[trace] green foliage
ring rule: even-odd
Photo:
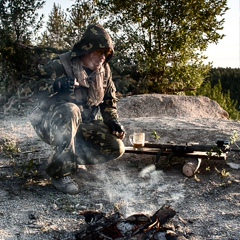
[[[91,24],[98,22],[100,20],[98,17],[98,11],[96,7],[95,0],[87,0],[89,1],[83,0],[75,0],[75,3],[68,9],[66,10],[69,12],[67,28],[66,30],[67,32],[65,40],[66,40],[71,47],[80,39],[83,33],[88,25]]]
[[[0,32],[1,36],[0,41],[0,74],[1,90],[15,92],[18,85],[17,80],[21,77],[23,73],[29,73],[30,69],[29,65],[31,64],[31,49],[25,46],[29,44],[34,41],[34,37],[37,32],[42,26],[42,20],[43,16],[39,16],[37,12],[38,9],[42,8],[44,1],[34,0],[0,0]]]
[[[159,138],[160,140],[160,137],[156,131],[153,131],[152,136],[153,134],[154,139],[158,140]]]
[[[45,46],[52,47],[58,49],[63,49],[70,50],[73,46],[80,38],[83,33],[86,29],[89,24],[97,22],[97,15],[95,7],[94,0],[89,1],[81,0],[76,0],[74,4],[69,8],[67,9],[67,13],[62,10],[60,4],[56,5],[54,2],[53,8],[49,16],[46,27],[46,31],[44,31],[40,40],[42,45]]]
[[[220,106],[226,111],[227,111],[231,119],[238,120],[240,120],[240,113],[237,109],[237,103],[236,101],[231,99],[229,90],[227,93],[224,93],[223,91],[221,81],[219,80],[217,86],[216,84],[213,88],[211,85],[211,82],[207,81],[198,91],[197,94],[200,95],[206,96],[219,103]]]
[[[14,155],[22,151],[20,149],[18,145],[18,144],[15,139],[5,138],[6,139],[1,139],[0,144],[0,152],[4,152],[5,154],[11,158],[13,158],[13,154]]]
[[[237,141],[238,139],[239,141],[239,136],[237,132],[237,131],[234,130],[232,136],[230,138],[230,142],[231,144],[235,144]]]
[[[143,0],[132,3],[132,1],[108,0],[99,1],[100,8],[100,12],[107,20],[106,25],[112,30],[114,38],[121,42],[121,51],[137,65],[138,81],[139,82],[137,92],[142,93],[148,92],[173,93],[190,89],[194,92],[202,83],[210,67],[204,65],[202,51],[206,50],[208,43],[216,42],[224,36],[219,34],[218,30],[222,29],[224,20],[222,17],[227,9],[227,0],[204,1],[186,0],[172,1],[174,0],[157,0],[149,1]]]
[[[202,53],[207,47],[209,43],[216,43],[224,36],[218,33],[222,29],[224,21],[223,17],[227,9],[227,0],[198,1],[194,0],[155,0],[151,1],[145,0],[140,0],[136,2],[117,0],[75,0],[73,5],[66,12],[62,11],[61,6],[54,4],[52,11],[47,22],[46,29],[41,37],[40,42],[44,47],[54,48],[60,51],[65,49],[69,50],[80,37],[90,23],[100,22],[109,30],[115,44],[115,55],[111,62],[114,77],[121,93],[125,94],[150,93],[168,93],[175,94],[181,92],[188,94],[195,94],[211,68],[202,63],[205,57]],[[33,37],[42,25],[42,17],[37,21],[38,16],[37,12],[43,5],[45,1],[35,0],[2,0],[0,4],[0,12],[1,16],[0,29],[3,36],[0,42],[0,60],[4,85],[5,89],[18,86],[17,82],[23,74],[28,75],[32,71],[31,66],[35,52],[26,45],[33,44]]]
[[[66,48],[66,43],[64,39],[66,38],[66,21],[67,23],[66,15],[63,10],[62,10],[60,5],[56,5],[54,2],[53,8],[49,16],[49,18],[47,22],[46,31],[45,30],[42,36],[42,38],[41,45],[45,46],[49,46],[53,47],[57,49],[62,49]]]
[[[26,43],[33,39],[34,35],[40,29],[42,25],[42,21],[43,16],[40,16],[40,18],[38,21],[39,15],[37,12],[38,9],[42,8],[45,1],[35,0],[1,0],[0,5],[0,24],[1,30],[4,34],[4,38],[7,38],[13,41]]]
[[[239,103],[240,103],[240,96],[239,92],[240,86],[240,68],[212,68],[210,72],[209,77],[206,79],[209,80],[211,82],[211,86],[214,86],[219,83],[218,82],[220,79],[222,86],[224,94],[225,93],[230,92],[231,98],[235,100]]]
[[[232,136],[230,138],[230,143],[234,145],[239,149],[240,149],[240,147],[238,143],[237,145],[237,141],[239,141],[239,136],[238,132],[234,130]]]

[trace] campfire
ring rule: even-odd
[[[86,211],[80,212],[80,215],[84,216],[86,224],[87,224],[84,230],[81,231],[76,234],[76,240],[129,240],[172,239],[177,239],[177,235],[174,231],[174,227],[165,226],[167,222],[176,215],[176,211],[169,206],[163,206],[151,216],[146,215],[141,213],[132,215],[126,218],[125,218],[118,212],[115,213],[108,216],[105,213],[97,211]]]

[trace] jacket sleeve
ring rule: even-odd
[[[66,71],[65,71],[63,66],[62,63],[59,58],[55,58],[55,59],[49,61],[46,65],[39,67],[39,75],[45,78],[50,78],[54,80],[61,77],[67,76]]]
[[[54,81],[58,78],[67,76],[67,75],[61,62],[59,58],[56,58],[56,59],[49,61],[46,65],[42,66],[39,67],[39,71],[38,75],[39,81],[44,81],[48,80],[51,85],[50,93],[54,93],[53,86]]]
[[[117,102],[118,100],[116,96],[116,88],[114,83],[112,79],[112,75],[111,70],[108,64],[106,66],[106,72],[105,76],[106,82],[107,83],[106,86],[104,98],[102,103],[99,105],[100,107],[101,114],[103,118],[104,123],[108,124],[109,120],[118,119],[117,106]]]

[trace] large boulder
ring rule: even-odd
[[[140,95],[135,95],[123,98],[119,100],[118,105],[119,118],[128,118],[151,117],[164,117],[183,118],[187,117],[196,118],[227,119],[229,119],[228,113],[220,107],[220,105],[216,102],[207,97],[199,96],[180,96],[176,95],[154,94],[144,94]]]

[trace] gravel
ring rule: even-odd
[[[164,171],[154,169],[155,156],[150,155],[126,154],[118,160],[114,160],[107,163],[88,167],[88,175],[80,175],[76,178],[81,184],[81,190],[79,194],[72,196],[59,192],[54,188],[45,172],[46,163],[52,149],[37,137],[27,118],[27,114],[31,109],[22,108],[19,112],[13,111],[5,112],[0,121],[0,240],[46,240],[51,239],[74,240],[77,232],[86,228],[86,224],[79,212],[83,210],[97,210],[110,214],[118,210],[125,216],[138,213],[152,214],[165,204],[171,205],[178,214],[170,221],[175,226],[175,230],[182,238],[194,240],[218,239],[225,240],[235,240],[240,239],[240,212],[239,207],[240,197],[239,184],[240,180],[239,169],[231,168],[227,163],[234,163],[237,167],[239,164],[239,154],[234,152],[229,153],[226,161],[206,161],[195,176],[189,179],[182,174],[182,163],[187,159],[180,159],[179,163]],[[194,97],[154,94],[144,94],[120,99],[118,104],[120,120],[126,129],[127,135],[124,141],[125,145],[129,146],[128,136],[135,131],[145,131],[147,141],[158,143],[174,142],[180,144],[190,142],[199,142],[199,144],[214,144],[216,140],[229,139],[236,133],[240,133],[240,122],[228,120],[228,114],[215,102],[205,97]],[[160,138],[156,140],[156,134]]]

